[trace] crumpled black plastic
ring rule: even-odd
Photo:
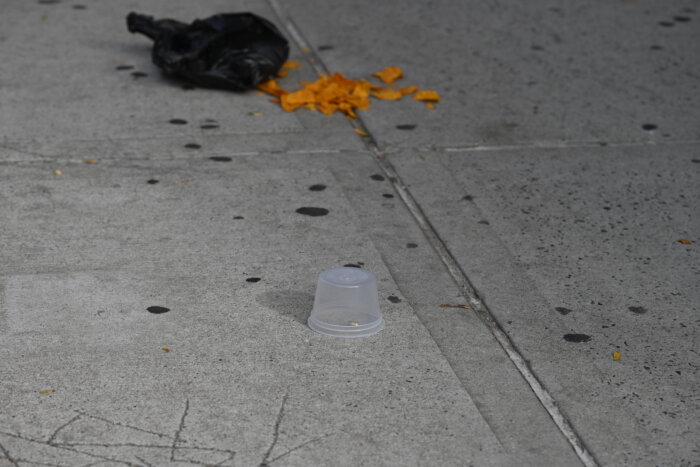
[[[186,79],[202,87],[220,88],[241,91],[253,88],[257,85],[274,77],[289,56],[289,48],[287,40],[274,25],[267,20],[251,13],[218,14],[202,20],[198,19],[189,24],[170,19],[156,20],[152,17],[131,12],[127,17],[127,25],[130,32],[143,34],[153,40],[152,62],[166,73]]]

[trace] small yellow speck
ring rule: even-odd
[[[62,175],[62,171],[58,169],[57,169],[53,171],[53,175],[54,174],[58,176]]]
[[[251,112],[250,115],[253,116],[258,117],[263,116],[263,113],[261,112]]]
[[[46,394],[50,394],[55,392],[55,390],[51,389],[45,389],[47,390],[43,390],[39,391],[39,394],[45,395]]]
[[[168,348],[162,348],[161,350],[167,353],[169,353],[171,350]]]
[[[84,160],[84,163],[88,164],[92,164],[97,163],[97,160],[95,159],[88,159]]]
[[[348,323],[352,326],[358,326],[361,324],[358,322],[353,321],[353,322]]]
[[[613,360],[615,361],[619,361],[621,358],[621,353],[619,352],[613,352]]]
[[[426,105],[427,108],[431,110],[435,109],[435,105],[431,102],[427,102]]]
[[[355,128],[354,131],[358,134],[362,136],[368,136],[368,134],[362,130],[357,128]]]

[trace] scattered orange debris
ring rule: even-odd
[[[286,112],[291,112],[303,107],[329,115],[336,112],[341,112],[351,119],[356,118],[355,110],[366,110],[370,108],[370,97],[385,100],[400,100],[403,96],[415,93],[414,99],[425,102],[431,106],[433,102],[438,102],[440,98],[436,91],[419,91],[416,85],[403,88],[387,88],[373,84],[365,79],[355,80],[350,79],[339,73],[328,75],[322,74],[315,82],[302,82],[302,88],[292,92],[282,88],[276,78],[258,85],[257,89],[274,97],[271,102],[278,103]],[[373,74],[387,84],[391,84],[397,79],[404,75],[399,67],[390,66],[378,73]],[[297,61],[287,61],[283,66],[279,77],[286,76],[288,70],[302,67]]]
[[[390,85],[394,83],[398,79],[403,77],[403,73],[401,69],[395,66],[390,66],[379,72],[372,75],[379,78],[383,82]]]
[[[431,102],[439,102],[440,98],[439,94],[433,90],[423,90],[415,92],[414,99],[418,101]]]
[[[689,245],[694,243],[694,242],[688,239],[679,239],[678,242],[682,244]]]
[[[621,353],[619,352],[613,352],[613,360],[615,361],[619,361],[621,358]]]

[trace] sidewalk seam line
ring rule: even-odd
[[[561,411],[554,399],[544,387],[490,311],[482,301],[464,272],[402,181],[391,163],[386,160],[383,153],[375,139],[362,120],[360,115],[355,120],[348,122],[355,128],[359,128],[367,134],[363,139],[377,164],[399,195],[414,219],[444,264],[463,295],[467,298],[481,320],[487,327],[531,388],[560,431],[570,444],[579,458],[586,467],[598,467],[599,465],[576,432],[571,424]],[[327,68],[309,45],[298,28],[276,0],[267,0],[274,12],[300,48],[306,49],[306,53],[315,59],[310,63],[316,71],[327,72]]]

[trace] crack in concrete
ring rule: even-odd
[[[8,450],[0,443],[0,450],[5,458],[16,467],[19,467],[18,461],[11,457],[11,456]]]
[[[80,413],[72,418],[67,422],[57,428],[52,434],[46,442],[51,445],[58,434],[61,430],[67,427],[74,422],[83,416]]]
[[[189,399],[186,399],[185,406],[183,413],[181,417],[179,425],[172,442],[170,460],[175,462],[175,452],[177,448],[177,445],[180,439],[180,435],[185,426],[185,421],[189,408]]]
[[[284,416],[284,410],[287,399],[289,394],[285,393],[283,397],[279,412],[278,412],[273,432],[273,439],[271,444],[265,454],[260,464],[260,467],[268,467],[268,459],[274,448],[278,440],[279,434],[279,430],[282,420]]]
[[[165,437],[170,438],[170,436],[166,434],[143,429],[130,425],[114,421],[98,416],[92,415],[83,411],[75,410],[75,412],[83,416],[102,421],[106,423],[127,428],[161,437]]]
[[[134,456],[134,457],[144,464],[147,467],[154,467],[154,466],[140,457],[135,455]]]
[[[267,465],[271,464],[276,461],[307,445],[320,440],[334,435],[336,433],[331,433],[307,441],[296,446],[268,461]]]

